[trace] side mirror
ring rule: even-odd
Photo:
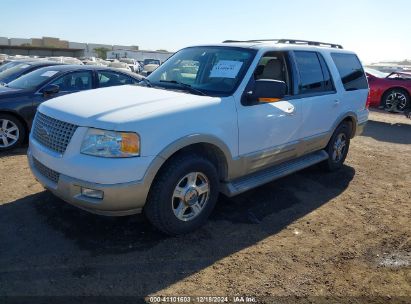
[[[254,87],[252,91],[247,93],[248,95],[248,100],[252,102],[275,102],[281,100],[286,94],[287,90],[287,86],[284,81],[264,79],[260,79],[255,81]]]
[[[58,93],[60,89],[58,85],[56,85],[50,84],[43,88],[41,92],[44,94],[42,95],[51,95],[56,94]]]

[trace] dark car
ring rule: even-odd
[[[58,65],[61,64],[56,62],[50,61],[30,61],[28,62],[22,62],[2,72],[0,72],[0,85],[3,85],[8,83],[20,77],[21,76],[40,68],[50,66]]]
[[[99,66],[59,65],[40,68],[20,77],[4,86],[0,86],[0,151],[14,148],[20,145],[25,139],[31,127],[36,110],[39,104],[45,101],[55,97],[80,91],[104,87],[139,83],[142,77],[133,73],[129,73]]]
[[[2,72],[15,66],[22,63],[35,61],[35,59],[20,59],[18,60],[5,60],[0,67],[0,72]]]

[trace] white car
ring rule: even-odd
[[[141,75],[142,74],[144,76],[148,76],[161,65],[160,61],[156,59],[146,59],[145,58],[144,63]]]
[[[0,66],[9,56],[6,54],[0,54]]]
[[[125,71],[132,72],[132,71],[128,64],[123,62],[110,62],[108,65],[108,67],[117,69]]]
[[[37,112],[30,137],[28,157],[32,171],[40,183],[62,199],[85,210],[102,215],[120,216],[143,212],[152,224],[165,233],[173,235],[191,232],[204,223],[214,208],[219,192],[233,196],[317,163],[331,171],[341,168],[347,155],[351,139],[362,130],[369,116],[366,106],[368,86],[362,65],[356,55],[338,45],[306,41],[277,40],[239,42],[229,41],[220,44],[190,47],[180,50],[144,80],[140,86],[125,86],[92,90],[59,97],[42,103]]]
[[[48,57],[46,58],[47,60],[57,62],[66,64],[83,65],[83,62],[80,60],[76,58],[70,57],[65,57],[62,56],[58,57]]]
[[[136,60],[132,58],[119,58],[119,61],[122,62],[127,63],[130,68],[132,72],[138,73],[142,72],[142,69],[140,65],[137,60]]]

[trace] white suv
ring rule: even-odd
[[[344,50],[338,45],[307,41],[289,40],[260,41],[227,41],[221,44],[189,47],[179,51],[137,86],[111,87],[62,96],[46,102],[39,107],[32,129],[28,157],[31,168],[38,181],[60,198],[80,208],[98,214],[118,216],[143,212],[153,225],[167,234],[187,233],[200,226],[211,213],[220,192],[228,196],[233,196],[314,164],[321,163],[331,171],[341,167],[347,155],[351,138],[362,130],[368,118],[366,104],[368,85],[361,63],[354,53]]]

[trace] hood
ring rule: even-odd
[[[0,98],[3,97],[5,97],[11,95],[11,94],[14,95],[17,93],[25,94],[25,90],[19,89],[11,88],[1,85],[0,86]]]
[[[41,104],[39,108],[40,112],[51,117],[81,126],[85,126],[106,129],[117,130],[119,125],[145,119],[154,116],[170,114],[177,111],[184,111],[198,107],[204,107],[221,101],[220,98],[196,95],[174,91],[137,86],[127,85],[92,90],[66,95],[52,99]]]

